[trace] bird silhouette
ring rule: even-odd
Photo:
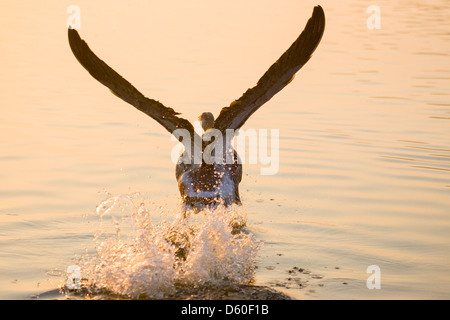
[[[222,145],[224,149],[221,159],[212,163],[204,161],[204,157],[199,161],[194,161],[194,149],[199,147],[200,153],[204,153],[205,147],[204,139],[195,132],[194,127],[189,121],[181,117],[179,113],[157,101],[146,97],[132,85],[93,53],[85,41],[81,39],[77,31],[69,27],[68,37],[71,50],[81,65],[97,80],[110,89],[112,93],[154,119],[182,142],[186,149],[176,164],[176,177],[180,193],[184,204],[192,208],[201,208],[208,206],[221,204],[227,206],[234,204],[241,204],[239,192],[239,187],[242,177],[242,164],[236,151],[228,148],[229,144],[223,141]],[[241,97],[222,109],[216,120],[211,112],[204,112],[199,116],[204,134],[212,130],[221,133],[224,141],[228,130],[239,130],[254,112],[292,81],[297,71],[301,69],[309,60],[322,38],[325,27],[325,15],[321,6],[316,6],[302,33],[271,67],[267,70],[254,87],[247,90]],[[179,131],[189,134],[189,139],[184,136],[180,139]],[[231,160],[225,161],[225,155],[231,152]]]

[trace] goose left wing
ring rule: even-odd
[[[185,119],[178,117],[179,113],[157,101],[146,97],[140,92],[129,82],[121,76],[93,53],[85,41],[81,39],[77,31],[74,29],[69,28],[68,33],[68,38],[71,50],[80,63],[94,78],[107,87],[118,97],[154,119],[171,133],[177,129],[186,129],[192,134],[194,134],[194,129],[191,123]]]

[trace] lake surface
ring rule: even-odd
[[[246,164],[240,189],[249,232],[260,245],[255,258],[254,284],[271,287],[296,299],[450,299],[450,72],[450,2],[445,0],[429,1],[292,1],[247,1],[243,3],[200,1],[134,1],[129,4],[79,0],[75,3],[70,1],[2,1],[0,8],[0,299],[28,299],[64,284],[67,269],[87,253],[95,253],[95,235],[99,225],[97,207],[107,199],[135,194],[144,203],[155,224],[177,217],[179,196],[170,155],[176,144],[158,123],[114,96],[83,69],[75,59],[67,43],[67,8],[74,3],[80,8],[81,26],[79,32],[96,54],[146,95],[172,107],[192,122],[205,110],[217,114],[252,85],[300,34],[317,3],[323,6],[327,21],[324,38],[308,64],[300,70],[294,81],[253,115],[242,129],[279,129],[279,168],[275,175],[261,175],[264,163]],[[380,29],[368,29],[366,9],[375,3],[380,9]],[[378,266],[377,280],[381,289],[368,289],[368,266]]]

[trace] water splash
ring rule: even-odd
[[[150,211],[141,200],[139,193],[115,196],[111,195],[98,206],[96,211],[99,219],[98,229],[95,234],[96,254],[92,257],[83,257],[79,262],[85,286],[91,293],[106,292],[111,294],[133,298],[156,298],[175,297],[183,290],[192,290],[192,288],[221,286],[244,285],[251,283],[253,278],[257,253],[262,243],[255,240],[252,234],[246,232],[245,225],[246,219],[245,208],[239,207],[207,209],[194,214],[179,207],[172,221],[165,219],[154,223]]]

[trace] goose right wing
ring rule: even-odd
[[[223,132],[227,129],[239,129],[256,110],[270,99],[292,81],[296,72],[305,65],[312,55],[319,43],[324,32],[325,24],[325,17],[323,9],[319,6],[314,8],[312,16],[307,23],[304,30],[297,39],[290,47],[266,72],[258,82],[256,86],[246,91],[239,99],[232,102],[229,106],[222,109],[214,124],[215,128]]]

